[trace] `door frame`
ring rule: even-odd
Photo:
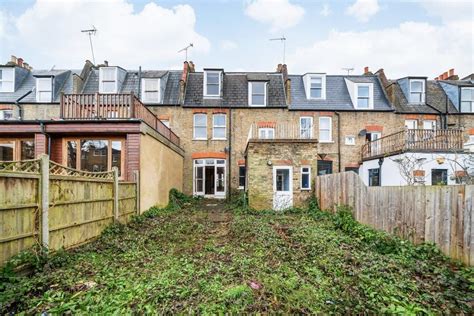
[[[227,163],[226,159],[212,158],[202,158],[198,159],[193,159],[193,167],[192,165],[193,171],[192,170],[193,178],[192,177],[193,184],[193,196],[203,196],[207,198],[226,198],[226,193],[227,185],[226,187],[227,176],[226,172],[227,168]],[[210,166],[214,168],[214,195],[206,195],[205,192],[206,177],[205,172],[205,168]],[[202,177],[203,185],[203,191],[199,192],[196,191],[196,170],[199,166],[203,168],[203,179]],[[223,178],[224,186],[224,192],[217,192],[217,184],[218,180],[217,171],[218,167],[224,167]],[[225,161],[222,163],[218,163],[218,161]],[[203,163],[196,163],[200,161]],[[212,163],[210,162],[212,159]]]
[[[288,206],[288,208],[293,206],[293,166],[274,166],[273,169],[273,199],[272,203],[273,209],[276,209],[275,204],[278,192],[283,192],[287,193],[290,198],[290,202]],[[277,187],[276,183],[277,179],[276,174],[277,176],[277,170],[289,170],[289,191],[277,191]],[[280,209],[283,210],[284,208]]]

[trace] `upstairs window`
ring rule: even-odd
[[[13,118],[13,110],[0,110],[0,120],[8,120]]]
[[[204,96],[216,97],[220,96],[221,86],[221,72],[219,71],[205,71],[204,76]]]
[[[474,113],[474,87],[470,87],[466,88],[462,87],[464,88],[461,88],[461,103],[460,112],[469,113]]]
[[[266,82],[249,82],[249,105],[252,106],[266,106]]]
[[[207,114],[199,113],[201,114],[194,114],[193,123],[194,123],[193,134],[193,138],[197,140],[207,140]]]
[[[274,139],[274,132],[275,132],[274,128],[259,128],[259,139]]]
[[[420,79],[413,79],[411,80],[410,81],[410,95],[409,99],[410,103],[424,103],[425,101],[425,81]]]
[[[160,102],[160,79],[152,78],[143,78],[142,81],[142,100],[145,102],[151,102],[156,103]]]
[[[36,81],[36,101],[39,102],[52,102],[52,78],[50,77],[48,78],[37,78]]]
[[[213,139],[221,140],[225,140],[226,138],[226,115],[224,114],[214,114],[213,117]]]
[[[321,99],[322,97],[322,86],[323,78],[321,77],[311,77],[310,80],[310,98],[313,99]]]
[[[117,71],[116,67],[101,67],[99,70],[99,92],[102,93],[117,93]]]
[[[357,108],[362,109],[366,109],[370,108],[370,87],[367,85],[358,85],[357,88]]]
[[[332,140],[332,118],[330,117],[320,117],[319,120],[319,141],[322,142],[331,142]]]
[[[313,134],[313,118],[311,117],[300,117],[300,138],[305,139],[311,139]]]
[[[2,68],[4,69],[0,69],[0,92],[14,92],[14,72],[15,72],[14,68]]]
[[[423,123],[423,129],[428,130],[435,130],[436,128],[436,120],[424,120]]]

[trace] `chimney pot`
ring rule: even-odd
[[[11,59],[10,59],[12,63],[14,63],[16,65],[18,61],[17,62],[17,57],[13,55],[11,55]]]
[[[30,70],[29,69],[29,64],[25,62],[23,64],[23,68]]]
[[[367,74],[369,72],[369,68],[370,67],[366,66],[364,68],[364,74]]]
[[[454,69],[449,69],[448,74],[449,72],[449,77],[453,76],[454,74]]]
[[[108,61],[106,60],[104,60],[104,64],[107,68],[108,64]]]
[[[282,72],[282,64],[278,64],[277,67],[277,72]]]
[[[191,60],[188,64],[190,68],[190,72],[195,72],[195,66],[193,62]]]
[[[17,65],[21,67],[23,66],[23,60],[24,62],[23,58],[18,58],[17,61]]]

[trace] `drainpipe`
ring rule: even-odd
[[[50,135],[48,135],[45,131],[45,127],[43,122],[40,122],[41,133],[47,137],[48,139],[48,148],[47,150],[49,158],[50,158],[51,154],[51,139]]]
[[[229,154],[228,161],[228,190],[227,197],[228,195],[228,200],[230,200],[231,194],[231,179],[232,159],[231,160],[232,151],[232,108],[229,108],[229,143],[228,150]]]
[[[23,108],[20,104],[20,101],[33,92],[33,89],[29,91],[15,101],[15,105],[18,107],[19,111],[19,119],[22,120],[23,120]]]
[[[338,172],[341,172],[341,121],[340,114],[339,112],[335,112],[335,113],[337,117],[338,127],[337,131],[338,135],[337,136],[338,142],[337,146],[338,162]]]
[[[139,66],[138,77],[138,92],[137,90],[138,99],[142,100],[141,99],[141,78],[142,74],[141,70],[141,66]]]
[[[445,100],[445,106],[444,123],[444,129],[447,129],[448,127],[448,106],[449,102],[448,101],[448,97],[446,93]]]

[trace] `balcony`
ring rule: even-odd
[[[463,146],[463,131],[458,129],[441,130],[408,129],[381,138],[367,143],[362,148],[362,160],[366,160],[386,156],[397,154],[409,151],[416,152],[439,152],[464,151]]]
[[[180,146],[180,138],[160,121],[153,112],[148,109],[133,93],[127,94],[102,94],[96,93],[94,94],[66,94],[62,95],[60,106],[60,118],[66,120],[120,120],[137,119],[142,121],[148,125],[175,145]]]
[[[310,128],[305,131],[301,130],[298,124],[285,123],[263,122],[253,123],[251,124],[247,140],[247,142],[254,140],[265,141],[295,141],[316,142],[317,140],[312,133],[314,133],[313,128]]]

